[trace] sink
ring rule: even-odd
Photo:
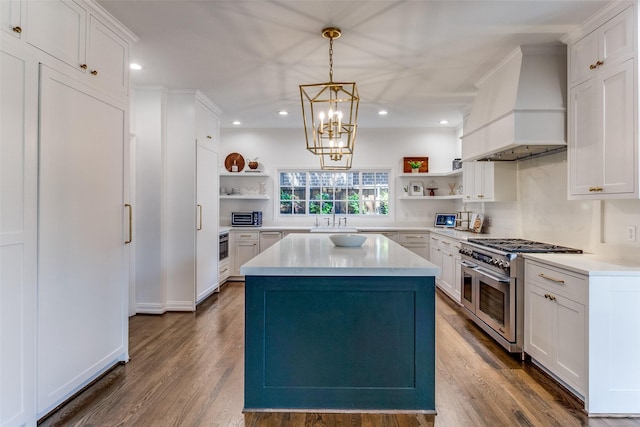
[[[358,229],[353,227],[315,227],[310,229],[311,234],[312,233],[333,233],[331,234],[340,233],[352,233],[350,234],[358,233]]]
[[[329,236],[330,240],[332,241],[335,246],[342,247],[359,247],[363,244],[367,237],[363,235],[353,234],[346,234],[342,233],[340,234],[334,234]]]

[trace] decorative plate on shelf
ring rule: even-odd
[[[241,154],[237,153],[230,153],[225,159],[225,167],[229,172],[233,172],[233,166],[235,165],[238,167],[237,172],[243,171],[245,164],[245,160]]]

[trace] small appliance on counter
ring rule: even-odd
[[[231,212],[231,225],[234,226],[259,227],[262,226],[262,211],[246,211],[242,212]]]
[[[434,227],[449,228],[454,228],[456,224],[456,213],[436,213]]]
[[[456,214],[456,222],[455,229],[463,231],[468,231],[471,227],[471,221],[472,211],[458,211]]]

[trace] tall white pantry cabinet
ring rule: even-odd
[[[218,216],[218,179],[219,109],[198,90],[173,90],[163,87],[136,87],[134,96],[135,128],[137,151],[136,177],[137,209],[136,238],[136,313],[161,314],[167,311],[194,311],[196,304],[218,289]]]
[[[37,420],[114,365],[128,359],[128,330],[127,317],[130,231],[128,217],[130,205],[126,172],[129,135],[128,63],[129,45],[137,38],[93,1],[1,1],[0,61],[1,97],[0,124],[1,134],[0,155],[0,426],[35,426]]]

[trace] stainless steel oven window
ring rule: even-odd
[[[219,260],[221,261],[229,257],[229,233],[222,233],[220,234],[219,243]]]
[[[505,301],[507,295],[499,290],[488,285],[481,280],[479,281],[479,310],[493,319],[501,325],[505,326],[505,310],[506,306]]]

